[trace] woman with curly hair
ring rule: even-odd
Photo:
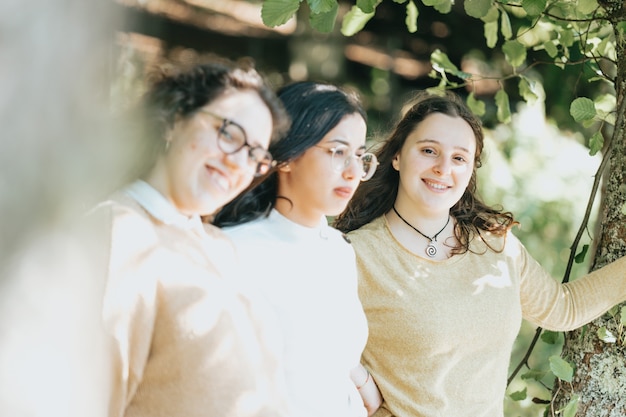
[[[359,294],[368,320],[369,338],[361,360],[376,381],[384,400],[375,417],[462,416],[483,417],[502,417],[508,367],[513,344],[523,319],[550,330],[570,330],[589,322],[626,298],[626,257],[567,285],[558,283],[534,260],[510,230],[517,223],[511,213],[485,205],[477,195],[476,170],[480,167],[483,148],[482,124],[455,94],[434,95],[420,93],[389,136],[375,153],[380,164],[372,179],[359,187],[345,211],[336,220],[333,226],[347,233],[356,252],[359,274]]]

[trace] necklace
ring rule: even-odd
[[[443,228],[432,237],[426,235],[420,231],[401,216],[393,205],[393,209],[395,213],[403,222],[414,230],[422,236],[426,238],[430,241],[425,250],[426,255],[432,259],[437,253],[437,249],[432,242],[436,242],[437,236],[448,226],[450,219],[449,215],[446,223]]]

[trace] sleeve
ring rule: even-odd
[[[521,248],[520,255],[522,262],[521,295],[522,313],[524,318],[533,323],[548,330],[559,331],[567,331],[575,329],[599,317],[615,305],[626,300],[626,257],[621,258],[614,262],[602,268],[568,283],[562,284],[549,275],[530,255],[520,243]]]
[[[102,317],[105,334],[108,339],[108,361],[111,367],[109,389],[109,417],[120,417],[124,415],[126,407],[132,398],[141,380],[150,349],[156,313],[157,288],[155,279],[158,275],[156,260],[159,256],[153,241],[154,230],[148,222],[131,211],[118,206],[111,205],[101,207],[89,215],[103,226],[97,231],[105,249],[98,264],[105,276],[105,284],[102,305]]]

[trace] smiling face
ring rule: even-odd
[[[476,151],[476,138],[470,125],[461,117],[453,117],[440,113],[433,113],[427,117],[410,133],[400,151],[394,158],[392,165],[401,174],[397,198],[398,206],[411,206],[413,211],[433,217],[447,215],[451,207],[458,202],[465,191],[472,176]]]
[[[211,114],[199,111],[189,118],[177,120],[168,136],[169,149],[158,161],[146,180],[169,200],[182,213],[188,215],[206,215],[214,213],[217,209],[231,200],[252,182],[256,164],[249,160],[247,146],[232,154],[226,154],[218,147],[218,131],[223,122],[212,114],[231,120],[241,126],[245,132],[249,144],[267,149],[272,132],[272,116],[266,105],[255,91],[248,90],[228,90],[201,109]]]
[[[350,164],[341,171],[333,169],[332,158],[332,149],[340,145],[346,145],[352,155],[360,155],[365,153],[365,146],[367,126],[362,116],[355,113],[346,116],[331,130],[326,134],[318,144],[306,150],[302,155],[281,169],[278,174],[279,178],[278,195],[288,198],[292,204],[281,198],[276,201],[276,208],[285,216],[298,223],[308,226],[314,226],[318,224],[320,218],[325,215],[330,216],[336,215],[343,211],[360,182],[362,172],[357,159],[353,158]]]

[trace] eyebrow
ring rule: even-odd
[[[348,141],[338,138],[334,139],[332,139],[326,142],[327,143],[335,143],[344,145],[350,147],[350,143]],[[366,149],[366,145],[365,144],[357,148],[357,150],[362,149]]]
[[[420,139],[415,142],[416,144],[419,143],[431,143],[440,144],[442,143],[438,141],[433,139]],[[470,153],[469,149],[460,146],[456,146],[453,148],[458,149],[467,153]]]

